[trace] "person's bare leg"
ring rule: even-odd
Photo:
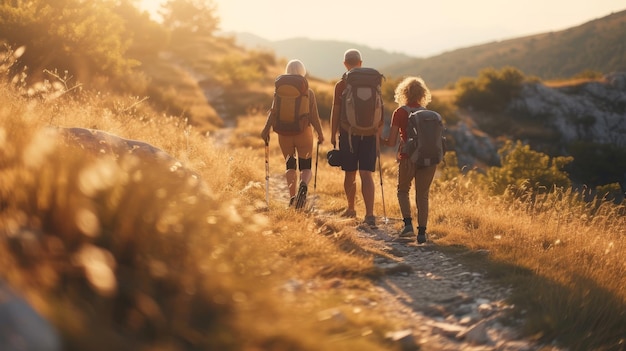
[[[301,182],[303,182],[308,185],[312,177],[312,173],[311,169],[306,169],[301,171],[300,178]]]
[[[366,216],[373,216],[374,214],[375,187],[373,177],[373,172],[369,171],[361,170],[359,172],[361,181],[362,195],[364,200],[366,211]]]
[[[347,211],[355,211],[355,207],[356,185],[356,171],[348,172],[346,170],[344,180],[344,190],[346,195],[348,207]]]
[[[290,197],[292,197],[296,195],[297,178],[297,174],[296,170],[292,169],[288,169],[287,171],[286,169],[285,176],[286,180],[289,191]]]

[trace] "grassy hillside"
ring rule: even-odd
[[[546,33],[464,48],[423,59],[417,59],[386,67],[382,70],[391,76],[400,76],[414,74],[419,74],[436,89],[454,83],[460,78],[466,76],[475,77],[481,69],[488,67],[499,68],[507,66],[516,67],[528,75],[536,76],[547,80],[568,78],[588,70],[606,73],[617,71],[626,71],[626,10],[562,31]]]
[[[398,349],[386,337],[387,332],[397,330],[400,323],[385,312],[385,302],[374,287],[383,272],[373,264],[380,253],[375,243],[362,237],[352,223],[336,217],[344,208],[342,174],[320,160],[316,208],[325,216],[288,209],[281,193],[272,193],[269,208],[265,202],[263,143],[259,136],[274,77],[282,71],[283,62],[263,52],[241,50],[227,40],[202,35],[192,38],[174,37],[140,67],[151,90],[147,97],[110,90],[95,91],[54,84],[29,86],[18,80],[0,87],[0,278],[8,283],[59,331],[65,350],[350,350],[377,351]],[[526,334],[576,350],[623,350],[626,319],[626,265],[626,215],[624,206],[597,199],[587,202],[568,189],[534,192],[521,175],[543,176],[557,166],[537,170],[535,159],[524,169],[489,169],[486,176],[502,176],[503,193],[494,195],[490,179],[474,171],[461,173],[451,152],[433,187],[430,232],[436,250],[463,252],[470,262],[488,268],[494,277],[514,288],[511,299],[526,322]],[[144,141],[166,152],[168,157],[138,158],[125,151],[113,153],[97,140],[89,149],[58,133],[66,127],[95,128],[129,139]],[[385,198],[377,183],[376,213],[399,214],[395,197],[396,165],[392,153],[382,153],[380,176]],[[270,145],[271,179],[280,179],[284,166],[275,137]],[[321,107],[329,106],[332,86],[328,81],[312,79]],[[0,76],[4,82],[13,80],[7,73],[15,56],[3,55]],[[235,129],[218,130],[219,116],[230,117]],[[547,163],[545,155],[520,152],[520,160],[529,155]],[[329,318],[329,311],[340,311],[341,318]],[[331,147],[326,143],[319,148],[322,155]]]
[[[121,101],[122,97],[83,95],[45,102],[24,99],[19,93],[2,85],[1,92],[0,132],[2,147],[0,177],[0,276],[57,327],[66,350],[326,350],[347,349],[355,345],[362,350],[387,350],[384,332],[395,322],[375,317],[379,313],[352,315],[339,332],[357,336],[365,326],[373,331],[368,337],[332,338],[337,330],[332,321],[319,321],[316,314],[344,300],[374,273],[370,257],[354,245],[354,234],[332,235],[313,235],[319,225],[312,218],[287,210],[275,200],[269,213],[264,201],[261,140],[255,134],[243,137],[257,148],[237,147],[216,139],[208,139],[195,129],[180,123],[179,119],[108,110],[109,99]],[[95,154],[54,133],[54,127],[96,127],[130,139],[147,141],[181,161],[172,165],[167,159],[136,158],[125,152],[109,154],[106,144],[95,141]],[[328,281],[340,277],[350,280],[345,290],[324,289]],[[300,280],[308,285],[307,291],[288,288]]]
[[[66,350],[350,350],[377,351],[397,349],[384,337],[401,323],[385,312],[385,302],[373,287],[382,272],[374,266],[374,258],[381,252],[350,223],[336,217],[344,208],[342,174],[320,159],[316,207],[327,216],[286,209],[286,198],[273,191],[269,208],[265,204],[263,143],[258,135],[264,116],[253,114],[241,119],[232,134],[205,134],[175,119],[129,108],[111,109],[112,105],[132,106],[135,99],[82,92],[48,99],[28,98],[10,86],[0,85],[0,141],[2,146],[0,179],[0,275],[59,330]],[[573,350],[623,350],[623,327],[626,323],[626,267],[622,261],[626,253],[625,208],[601,201],[583,203],[577,194],[566,191],[519,197],[512,193],[495,197],[477,173],[460,174],[450,153],[447,168],[442,168],[433,187],[430,232],[437,249],[464,252],[471,263],[490,269],[493,276],[514,287],[512,301],[526,321],[526,333],[540,339],[557,342]],[[177,163],[109,153],[99,142],[94,153],[55,135],[50,129],[67,125],[98,128],[129,139],[147,141],[177,159]],[[381,180],[385,190],[385,209],[378,186],[375,213],[397,216],[399,210],[393,189],[396,181],[394,156],[383,154]],[[274,137],[270,145],[271,172],[280,179],[283,162]],[[342,319],[322,318],[330,311],[340,311]],[[322,155],[331,147],[322,144]]]

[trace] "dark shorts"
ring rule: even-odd
[[[368,136],[352,135],[352,152],[350,151],[349,136],[347,132],[341,130],[339,136],[339,148],[341,156],[342,166],[342,170],[350,172],[360,170],[365,170],[375,172],[377,155],[376,135]]]

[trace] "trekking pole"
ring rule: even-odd
[[[388,223],[388,219],[386,213],[385,198],[384,193],[383,180],[381,162],[381,158],[380,147],[378,150],[378,162],[380,178],[381,194],[382,195],[383,207],[384,215],[383,220],[386,225]]]
[[[266,192],[266,202],[269,210],[269,141],[265,141],[265,172]]]
[[[318,141],[316,149],[316,159],[315,166],[314,183],[314,193],[316,189],[317,177],[318,163],[319,155],[319,147],[320,143]]]

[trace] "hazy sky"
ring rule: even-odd
[[[593,0],[589,1],[573,0],[442,0],[386,0],[382,1],[320,0],[299,1],[289,0],[212,0],[216,4],[221,30],[226,31],[242,31],[249,32],[270,40],[274,40],[301,37],[347,41],[387,50],[405,53],[419,57],[431,56],[448,50],[501,40],[565,29],[626,9],[626,4],[621,0]],[[159,0],[141,0],[146,4],[157,8]]]

